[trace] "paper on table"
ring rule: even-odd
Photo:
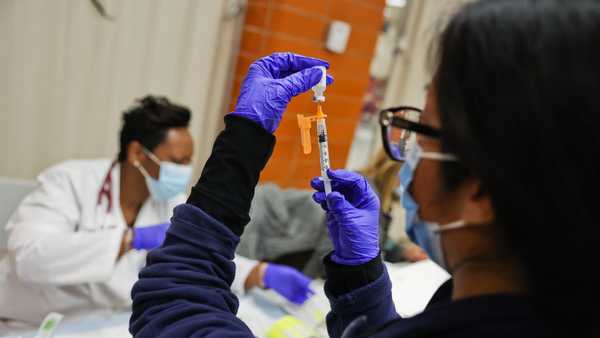
[[[393,264],[385,263],[392,283],[392,296],[398,313],[403,317],[410,317],[422,312],[435,292],[450,276],[446,271],[430,260],[410,264]]]
[[[256,337],[267,337],[267,332],[280,320],[286,315],[290,315],[304,324],[308,328],[314,331],[312,337],[327,337],[327,333],[325,323],[325,316],[329,310],[329,304],[323,289],[323,281],[319,280],[313,280],[310,287],[316,292],[309,300],[302,305],[296,305],[291,303],[281,296],[272,290],[255,289],[240,298],[240,306],[238,312],[238,317],[244,321],[252,331]]]
[[[66,334],[55,334],[54,338],[130,338],[132,337],[128,330],[128,325],[127,324],[106,328],[91,331],[70,333]]]
[[[330,309],[329,302],[324,291],[324,281],[317,279],[318,280],[313,280],[310,287],[314,291],[314,295],[307,300],[304,304],[300,305],[293,304],[281,296],[271,291],[267,297],[273,304],[278,306],[284,311],[298,319],[314,330],[316,337],[327,337],[326,320],[326,316]]]
[[[264,297],[264,291],[259,289],[251,290],[245,295],[239,297],[239,306],[237,315],[250,329],[256,337],[266,337],[268,330],[281,318],[287,314]]]

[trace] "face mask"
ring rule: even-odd
[[[152,153],[144,148],[144,152],[160,167],[158,180],[151,177],[147,171],[138,163],[135,164],[144,177],[148,188],[153,199],[160,201],[167,201],[184,192],[191,178],[192,172],[192,165],[183,165],[165,161],[161,161]]]
[[[444,225],[440,225],[433,222],[428,222],[420,219],[418,213],[419,207],[409,192],[409,187],[411,183],[416,169],[421,158],[424,158],[441,161],[457,161],[454,156],[446,154],[430,152],[423,152],[417,142],[413,140],[408,148],[406,159],[399,173],[400,185],[399,190],[399,195],[401,198],[401,203],[405,210],[406,223],[406,231],[410,239],[425,250],[431,259],[443,268],[447,270],[444,252],[442,248],[440,232],[447,230],[460,228],[466,226],[465,221],[459,221]]]

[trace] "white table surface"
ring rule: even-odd
[[[315,325],[319,336],[326,336],[324,323],[314,323],[315,313],[326,314],[329,306],[322,288],[323,281],[313,281],[313,288],[316,292],[315,296],[303,307],[298,307],[286,302],[272,291],[256,290],[240,297],[240,307],[237,315],[244,320],[257,337],[265,337],[267,330],[276,322],[288,313],[308,322],[312,320],[311,325]],[[393,297],[398,313],[402,316],[412,316],[422,311],[437,288],[449,278],[448,274],[430,260],[417,263],[409,264],[386,264],[393,286]],[[55,338],[129,338],[128,326],[130,312],[116,312],[100,311],[77,317],[65,317],[55,332]],[[8,333],[0,333],[1,338],[34,338],[37,330],[25,329],[15,329]]]

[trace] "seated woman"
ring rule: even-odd
[[[404,108],[384,111],[382,123],[407,135],[408,144],[396,143],[394,158],[407,161],[401,172],[402,203],[407,209],[407,230],[453,277],[451,282],[441,287],[423,312],[411,318],[399,318],[392,301],[390,280],[379,256],[378,235],[379,201],[364,177],[345,171],[329,171],[334,191],[325,197],[322,181],[314,179],[315,198],[327,212],[327,225],[335,250],[324,259],[327,274],[326,289],[332,308],[326,320],[331,337],[450,337],[455,338],[506,337],[598,337],[600,329],[597,319],[599,277],[593,273],[600,243],[595,215],[600,181],[598,158],[600,110],[600,2],[591,0],[568,1],[556,0],[490,0],[470,2],[451,18],[436,44],[437,59],[424,110],[415,115],[393,115]],[[235,315],[238,303],[229,286],[235,274],[233,254],[246,222],[255,183],[274,146],[273,133],[290,98],[317,83],[321,73],[313,68],[324,62],[295,55],[279,54],[259,60],[251,66],[234,113],[226,117],[226,127],[215,143],[212,155],[186,204],[177,207],[164,246],[150,253],[147,264],[133,290],[133,313],[129,330],[138,337],[252,337],[252,333]],[[571,243],[578,256],[552,255],[558,244]]]
[[[70,315],[98,309],[127,309],[131,304],[130,292],[146,259],[146,253],[162,244],[174,207],[186,201],[184,194],[192,174],[193,139],[188,129],[191,113],[188,108],[175,104],[163,97],[146,96],[123,114],[123,123],[120,135],[120,150],[116,159],[70,160],[53,166],[40,174],[38,188],[24,199],[7,224],[8,240],[8,254],[0,258],[0,320],[18,321],[38,325],[48,312],[57,312]],[[292,268],[275,264],[268,264],[238,256],[235,261],[238,273],[232,287],[238,294],[254,287],[270,287],[291,301],[301,303],[311,295],[310,279]]]

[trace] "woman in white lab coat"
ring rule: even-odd
[[[192,138],[187,128],[191,115],[187,108],[170,103],[167,99],[148,96],[123,115],[123,125],[120,137],[120,152],[117,162],[108,159],[92,160],[71,160],[54,166],[39,174],[39,187],[24,200],[6,226],[8,234],[8,254],[0,260],[0,319],[6,319],[37,323],[50,311],[68,314],[97,309],[123,309],[130,305],[130,290],[144,264],[147,251],[162,244],[174,206],[185,202],[184,195],[192,170],[190,165],[193,152]],[[261,263],[238,256],[236,278],[231,288],[240,292],[255,286],[267,286],[290,298],[282,284],[292,284],[308,290],[310,280],[291,268]],[[266,285],[267,279],[280,281]]]

